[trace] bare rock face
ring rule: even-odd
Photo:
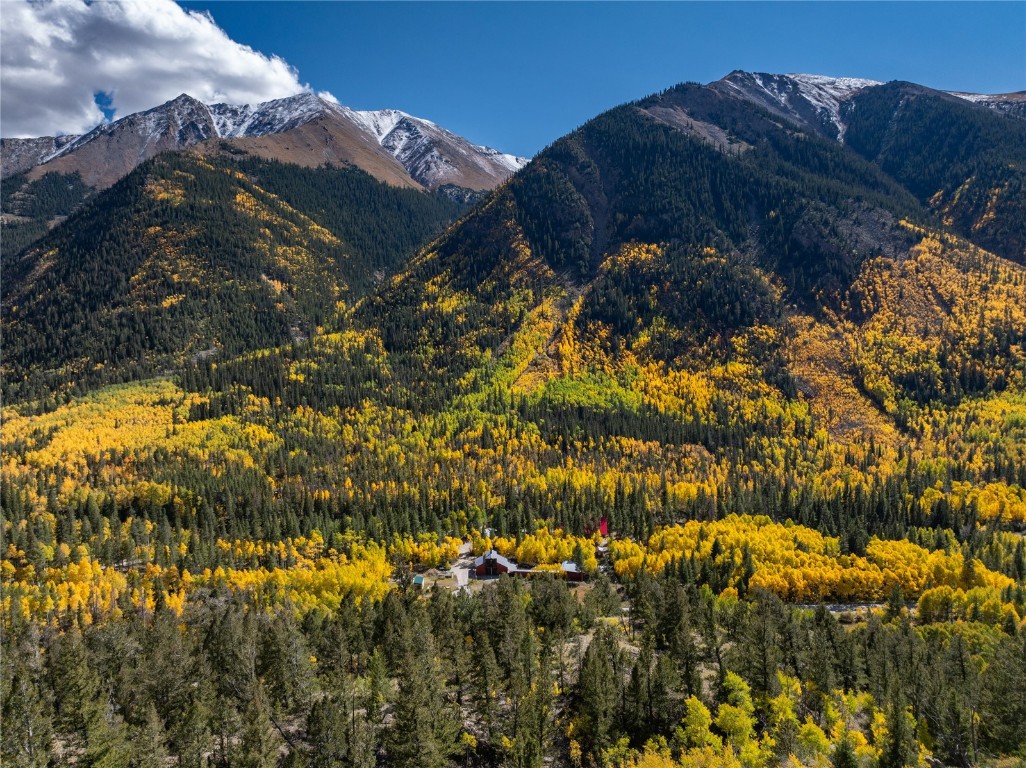
[[[57,137],[19,138],[0,139],[0,174],[7,177],[25,172],[53,157],[80,137],[73,135],[67,135]]]

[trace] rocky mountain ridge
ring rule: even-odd
[[[736,70],[720,80],[710,84],[710,88],[738,96],[776,114],[813,129],[825,136],[843,143],[851,115],[853,100],[868,89],[878,88],[886,83],[869,79],[796,73],[778,74],[751,72]],[[925,89],[922,85],[913,87],[987,107],[1001,114],[1019,117],[1026,116],[1026,92],[1002,94],[981,94]]]
[[[105,189],[137,166],[141,162],[165,151],[229,142],[235,150],[311,165],[354,165],[393,185],[433,189],[448,183],[477,190],[493,188],[526,163],[526,159],[474,144],[432,122],[395,110],[357,111],[315,94],[306,93],[254,105],[206,104],[184,94],[160,106],[101,125],[83,136],[31,139],[4,139],[2,148],[4,176],[28,172],[33,179],[50,171],[81,174],[88,185]]]

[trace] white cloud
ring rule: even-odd
[[[103,121],[104,115],[93,99],[99,91],[109,95],[116,118],[154,107],[184,92],[204,102],[255,103],[311,90],[299,81],[296,70],[279,57],[265,55],[230,39],[208,14],[183,9],[171,0],[101,0],[89,3],[84,0],[55,0],[49,1],[3,0],[0,15],[0,135],[10,137],[84,133]]]

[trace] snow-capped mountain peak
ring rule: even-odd
[[[18,171],[59,160],[65,172],[81,171],[89,184],[106,187],[157,152],[184,149],[211,139],[234,141],[263,139],[258,151],[269,157],[281,150],[284,157],[296,158],[297,146],[306,163],[334,162],[357,165],[391,183],[432,188],[446,184],[489,190],[525,164],[527,160],[475,145],[430,121],[393,109],[358,111],[306,91],[292,96],[257,104],[236,105],[221,103],[209,105],[183,94],[155,108],[97,126],[87,134],[64,142],[35,140],[20,147],[26,140],[4,140],[7,154],[17,155]],[[307,130],[296,141],[276,142],[268,137],[289,134],[318,120],[325,130]]]
[[[849,77],[836,77],[805,73],[774,74],[736,70],[710,86],[715,90],[749,101],[777,115],[843,143],[847,127],[847,115],[855,98],[864,90],[883,86],[882,82],[870,79]],[[1026,118],[1026,92],[988,95],[948,91],[949,95],[974,103],[1013,117]]]
[[[326,113],[338,108],[335,104],[325,100],[312,93],[302,93],[296,95],[254,105],[232,105],[222,103],[208,106],[220,138],[228,139],[267,135],[286,131],[304,124]]]
[[[434,187],[447,182],[447,178],[457,171],[460,164],[470,163],[480,172],[491,175],[510,175],[526,165],[527,159],[505,154],[489,147],[476,145],[428,120],[394,109],[354,111],[349,115],[409,170],[413,177],[426,186]]]
[[[156,154],[147,150],[151,147],[156,147],[170,137],[179,143],[193,144],[210,137],[215,133],[208,106],[184,93],[169,101],[146,111],[132,114],[115,121],[100,124],[96,128],[59,148],[56,152],[41,159],[42,164],[63,156],[68,155],[102,137],[130,133],[138,137],[143,146],[139,151],[141,157]]]

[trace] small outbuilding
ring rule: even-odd
[[[563,576],[567,581],[576,582],[581,582],[585,581],[586,577],[585,573],[576,562],[568,560],[561,563],[560,567]]]
[[[475,559],[473,567],[476,578],[492,578],[515,571],[516,567],[506,558],[499,554],[496,550],[492,549]]]

